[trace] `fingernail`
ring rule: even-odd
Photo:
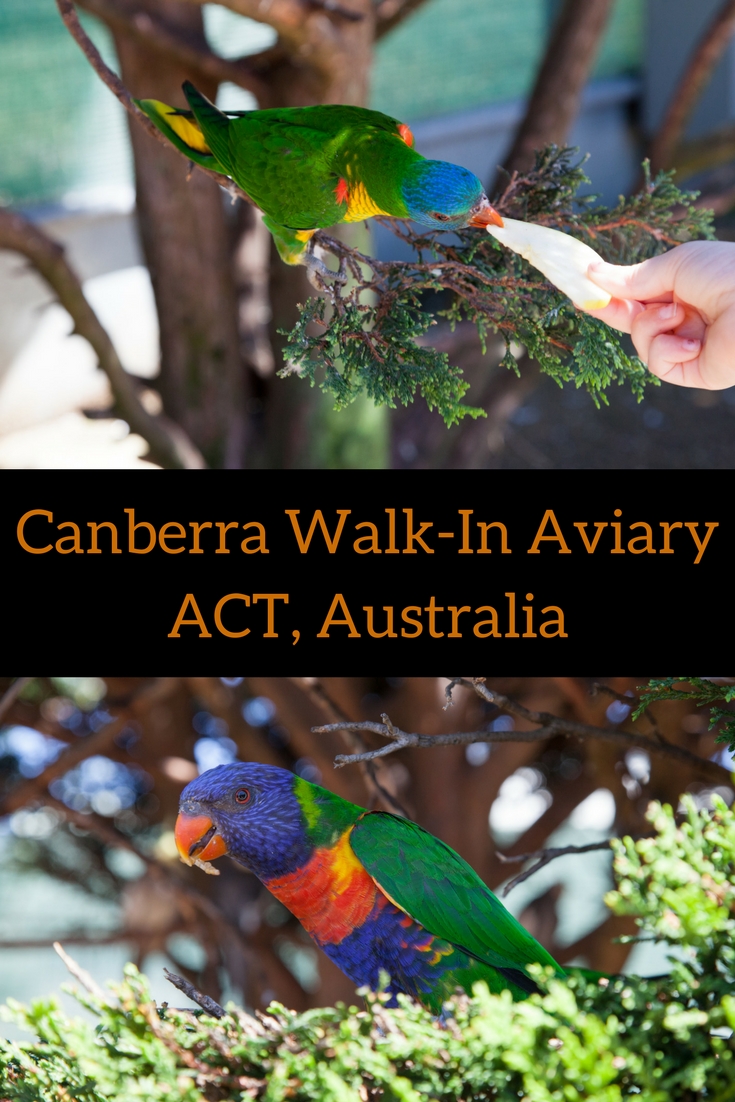
[[[659,308],[658,315],[661,320],[671,320],[676,314],[679,306],[675,303],[671,303]]]
[[[683,339],[682,344],[683,348],[688,351],[692,351],[698,348],[701,342],[699,340],[691,339]]]

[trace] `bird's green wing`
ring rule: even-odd
[[[450,847],[412,822],[386,813],[376,812],[364,815],[355,825],[349,837],[353,851],[382,891],[398,906],[431,933],[463,948],[474,957],[505,973],[526,972],[527,964],[536,963],[552,967],[563,976],[563,971],[550,955],[506,909],[470,866]]]

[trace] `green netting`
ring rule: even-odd
[[[53,0],[0,0],[0,202],[41,203],[77,196],[81,202],[113,200],[133,183],[124,111],[98,79],[61,22]],[[402,118],[418,119],[521,96],[528,90],[547,32],[550,0],[431,0],[376,48],[372,105]],[[597,76],[611,76],[639,69],[642,38],[642,0],[618,0],[597,70]],[[236,53],[263,46],[263,29],[219,7],[206,22],[213,43]],[[109,62],[113,55],[110,38],[99,22],[83,16],[85,25]]]
[[[551,22],[549,0],[431,0],[378,46],[373,82],[373,106],[396,116],[415,120],[523,96],[529,92]],[[611,77],[640,71],[643,48],[643,0],[617,0],[594,76]]]
[[[129,186],[132,178],[124,112],[109,91],[104,88],[62,23],[53,0],[2,0],[0,7],[0,121],[0,196],[4,202],[50,202],[74,192],[95,192],[103,202],[105,193]],[[96,21],[84,18],[86,28],[109,61],[112,55],[109,36]]]

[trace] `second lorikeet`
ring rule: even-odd
[[[290,264],[304,263],[323,274],[331,274],[314,255],[309,242],[316,229],[381,215],[410,219],[433,228],[485,227],[490,224],[503,225],[503,221],[491,205],[478,178],[467,169],[446,162],[424,159],[413,147],[413,135],[406,125],[377,111],[338,104],[223,113],[188,81],[182,87],[191,109],[187,112],[150,99],[135,101],[160,131],[191,160],[232,178],[262,210],[282,260]]]
[[[295,915],[316,943],[354,983],[378,989],[381,970],[390,976],[389,993],[406,993],[437,1014],[458,987],[471,994],[473,984],[483,979],[494,993],[508,988],[516,1000],[539,989],[527,969],[533,962],[552,967],[561,976],[566,974],[545,949],[510,914],[469,865],[453,849],[414,823],[387,813],[369,811],[283,769],[254,763],[235,763],[208,770],[183,790],[174,836],[181,858],[188,864],[208,862],[226,853],[255,874],[276,898]]]

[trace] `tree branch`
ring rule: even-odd
[[[477,678],[470,681],[463,679],[451,679],[446,691],[447,699],[451,698],[452,684],[461,684],[474,690],[481,699],[494,704],[502,710],[532,723],[544,724],[551,735],[559,734],[582,739],[588,737],[645,748],[652,753],[662,753],[696,769],[703,775],[722,783],[726,775],[728,784],[731,778],[731,771],[711,760],[702,758],[684,748],[665,740],[656,729],[657,739],[614,728],[600,728],[540,712],[529,710],[507,697],[488,689],[483,679]]]
[[[394,726],[386,714],[381,715],[382,723],[370,721],[337,723],[314,728],[315,733],[348,730],[356,732],[369,731],[391,740],[389,744],[376,750],[350,755],[338,755],[335,759],[335,768],[380,758],[405,748],[428,748],[447,745],[467,745],[478,742],[494,743],[507,742],[539,742],[560,736],[579,738],[593,738],[629,746],[639,746],[654,754],[665,754],[697,770],[700,774],[717,781],[730,780],[730,771],[719,765],[671,743],[662,743],[647,736],[614,728],[601,728],[526,708],[509,698],[486,687],[483,679],[452,678],[446,690],[447,698],[451,704],[451,691],[458,685],[473,689],[484,701],[495,704],[501,711],[538,726],[533,730],[456,732],[438,735],[426,735],[405,732]]]
[[[402,817],[410,819],[411,817],[396,798],[390,793],[380,781],[377,769],[373,761],[366,759],[360,763],[366,785],[373,798],[382,800],[389,809]],[[344,714],[327,693],[321,682],[305,678],[293,678],[295,682],[323,708],[334,716],[337,723],[349,723]],[[345,728],[341,728],[348,745],[359,754],[365,752],[366,748],[365,744],[356,731]],[[321,733],[325,728],[312,728],[313,733]]]
[[[570,128],[578,114],[583,90],[593,65],[612,8],[613,0],[565,0],[564,6],[555,24],[523,119],[516,134],[510,151],[504,161],[505,172],[526,171],[533,165],[535,151],[551,143],[563,146]],[[499,190],[506,178],[504,172],[497,177],[492,190]]]
[[[663,169],[671,167],[675,151],[682,139],[685,127],[716,66],[720,60],[735,30],[735,0],[726,0],[696,46],[670,102],[663,121],[651,144],[650,152],[651,168],[654,175]]]
[[[0,720],[4,717],[22,691],[34,678],[25,677],[23,678],[18,678],[13,682],[0,699]]]
[[[601,842],[578,846],[573,846],[543,849],[535,852],[512,856],[506,856],[499,852],[495,852],[497,857],[502,863],[518,863],[528,860],[536,859],[536,863],[516,876],[505,885],[501,896],[506,897],[512,889],[557,858],[562,856],[602,850],[610,848],[610,839]]]
[[[173,30],[144,10],[134,10],[123,6],[113,0],[77,0],[80,7],[104,21],[107,25],[130,35],[147,46],[151,46],[181,63],[218,82],[231,82],[252,92],[261,107],[272,107],[270,87],[260,74],[272,64],[275,55],[273,50],[242,58],[227,60],[188,37]]]
[[[421,6],[426,3],[426,0],[383,0],[377,5],[376,16],[377,21],[375,37],[376,41],[382,38],[411,15]]]
[[[121,103],[129,114],[133,116],[149,135],[170,149],[172,145],[135,103],[130,93],[117,76],[105,63],[100,54],[81,25],[72,0],[56,0],[63,22],[98,75]],[[228,177],[200,165],[194,165],[197,170],[207,175],[234,198],[239,197],[250,203],[254,203],[249,196]]]
[[[108,1002],[108,998],[90,974],[68,955],[58,941],[53,942],[53,948],[65,965],[72,976],[74,976],[89,993],[104,1002]]]
[[[220,1019],[226,1016],[226,1012],[222,1006],[210,997],[198,991],[196,987],[187,980],[171,972],[164,967],[163,972],[169,982],[194,1002],[198,1004],[209,1016]]]
[[[22,253],[53,290],[60,305],[71,315],[74,325],[73,332],[86,339],[96,354],[99,366],[109,380],[117,411],[149,445],[151,458],[164,467],[182,469],[200,469],[205,467],[204,460],[181,428],[161,417],[154,417],[144,409],[138,396],[138,385],[122,366],[111,340],[85,296],[80,280],[66,260],[63,247],[19,214],[6,209],[0,209],[0,247]]]

